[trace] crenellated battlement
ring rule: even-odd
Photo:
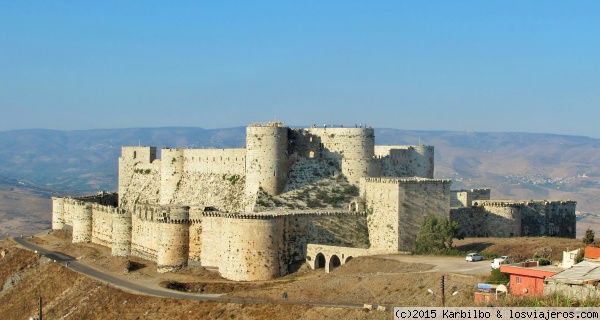
[[[557,200],[553,201],[543,200],[518,201],[514,200],[481,200],[473,203],[474,206],[479,206],[502,207],[514,207],[533,206],[537,206],[541,205],[545,206],[554,205],[563,205],[561,206],[570,205],[576,205],[577,201],[565,200]]]
[[[86,197],[53,197],[52,229],[73,226],[73,242],[91,242],[112,248],[112,255],[125,257],[132,255],[156,261],[158,272],[169,272],[185,267],[189,261],[196,261],[207,267],[217,267],[223,277],[237,281],[267,280],[289,273],[289,266],[305,261],[309,243],[320,250],[354,247],[353,254],[410,251],[424,217],[431,214],[460,222],[474,236],[556,235],[575,237],[575,201],[536,201],[490,200],[491,189],[450,190],[451,179],[434,179],[434,147],[430,145],[375,145],[375,130],[362,124],[348,127],[327,125],[304,128],[289,128],[282,121],[248,125],[245,148],[210,149],[162,148],[160,160],[155,146],[123,146],[119,159],[119,193],[102,192]]]
[[[415,177],[409,178],[383,178],[380,177],[376,178],[365,178],[365,182],[378,183],[403,184],[451,184],[453,180],[447,179],[431,179]]]
[[[364,212],[344,211],[318,211],[305,210],[301,211],[291,211],[275,213],[274,212],[250,214],[242,213],[229,213],[213,211],[201,213],[203,217],[217,217],[235,219],[263,219],[263,220],[284,218],[297,216],[302,217],[309,217],[332,216],[364,216],[368,213]]]
[[[513,201],[507,202],[501,202],[493,200],[488,200],[486,201],[477,201],[473,203],[473,206],[479,206],[500,207],[520,207],[526,204],[522,202],[511,202]]]
[[[166,219],[160,218],[156,220],[157,223],[170,224],[189,224],[193,223],[193,220],[189,219]]]

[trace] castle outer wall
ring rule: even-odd
[[[369,236],[372,249],[391,252],[410,252],[417,237],[418,231],[426,216],[430,214],[447,218],[450,207],[450,192],[451,180],[410,178],[401,179],[395,178],[369,178],[364,180],[362,189],[366,196],[367,213],[368,213]]]
[[[434,150],[432,146],[375,146],[375,137],[373,128],[321,128],[291,129],[278,122],[263,125],[253,125],[246,128],[246,148],[234,149],[184,149],[162,148],[160,160],[155,147],[140,146],[122,147],[122,154],[119,160],[119,206],[133,211],[137,205],[158,205],[181,204],[200,207],[214,207],[227,212],[254,212],[259,188],[272,195],[279,195],[295,183],[289,179],[292,168],[298,161],[316,159],[325,160],[313,164],[329,164],[315,171],[329,175],[344,174],[350,183],[358,186],[360,178],[377,177],[413,177],[432,178],[434,167]]]
[[[434,148],[430,146],[376,146],[373,128],[321,128],[291,129],[278,122],[264,125],[251,125],[246,130],[246,147],[235,149],[197,149],[163,148],[159,159],[155,147],[139,146],[123,147],[119,163],[119,195],[103,193],[92,197],[74,198],[53,198],[53,229],[73,228],[73,242],[91,242],[111,248],[113,256],[127,257],[131,255],[155,261],[159,272],[170,272],[184,267],[191,262],[200,262],[203,266],[217,268],[225,278],[241,281],[266,280],[287,274],[292,266],[307,261],[307,244],[327,246],[330,263],[339,247],[341,254],[391,253],[411,251],[424,217],[430,214],[460,222],[468,236],[486,236],[547,235],[575,237],[575,203],[568,201],[533,201],[527,202],[489,201],[490,189],[475,189],[450,192],[451,180],[433,179],[434,165]],[[258,201],[281,195],[305,201],[307,207],[318,207],[321,203],[308,205],[308,199],[298,193],[308,194],[312,190],[323,192],[329,189],[319,189],[329,177],[360,188],[360,196],[352,200],[349,210],[286,210],[262,212]],[[293,203],[287,208],[299,208]],[[352,252],[348,247],[361,249]]]
[[[226,278],[238,281],[250,281],[271,279],[288,274],[290,266],[299,263],[305,263],[307,248],[308,243],[336,245],[344,244],[330,233],[333,231],[318,227],[326,221],[334,221],[338,228],[348,226],[355,231],[357,237],[361,237],[359,229],[361,225],[366,224],[366,213],[330,212],[313,212],[278,214],[228,214],[217,212],[204,212],[202,220],[203,229],[202,234],[201,265],[207,267],[218,268],[221,275]]]
[[[525,201],[503,200],[475,200],[472,207],[451,208],[450,213],[450,220],[460,222],[461,230],[466,237],[502,237],[525,236],[550,236],[570,238],[576,238],[576,217],[575,213],[576,201],[557,201],[537,200]]]

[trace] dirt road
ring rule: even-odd
[[[432,256],[416,255],[404,255],[395,254],[391,255],[382,255],[378,257],[386,259],[404,262],[417,263],[426,263],[434,266],[435,267],[425,272],[443,272],[468,274],[485,275],[489,275],[491,270],[490,261],[486,260],[474,262],[466,262],[465,257]]]

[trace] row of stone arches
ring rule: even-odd
[[[352,256],[346,256],[342,255],[341,259],[338,255],[334,254],[327,258],[323,253],[319,252],[315,257],[312,262],[312,269],[314,270],[322,268],[325,268],[326,273],[330,272],[334,269],[346,263],[352,259]]]

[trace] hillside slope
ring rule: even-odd
[[[61,265],[28,251],[15,247],[11,240],[0,241],[0,251],[6,252],[0,259],[0,280],[5,284],[0,293],[0,313],[3,319],[24,319],[37,315],[38,297],[42,297],[44,319],[271,319],[280,318],[282,314],[289,319],[312,319],[335,318],[368,319],[387,319],[390,315],[386,313],[366,313],[362,310],[352,309],[314,307],[299,305],[257,304],[240,304],[169,299],[131,294],[111,287],[83,276]]]

